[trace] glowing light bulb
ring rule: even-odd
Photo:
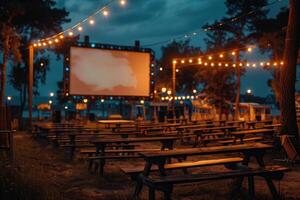
[[[231,65],[235,68],[236,66],[236,64]]]
[[[235,51],[234,51],[230,54],[235,55],[236,55]]]
[[[175,60],[173,60],[173,64],[177,64],[177,61]]]
[[[163,71],[163,68],[161,67],[158,69],[161,71]]]
[[[47,42],[49,43],[47,44],[50,44],[51,46],[52,42],[51,40]]]
[[[252,52],[252,48],[250,47],[248,48],[247,49],[248,52]]]
[[[241,63],[238,65],[242,67],[244,65]]]
[[[109,14],[108,10],[103,10],[102,14],[105,16],[108,16]]]
[[[228,64],[226,62],[225,67],[228,67]]]
[[[35,47],[38,45],[35,43],[32,45]]]
[[[214,63],[211,63],[212,68],[214,65]]]
[[[65,37],[62,35],[60,35],[59,38],[62,39]]]
[[[252,64],[252,68],[253,66],[255,69],[256,65],[257,64]]]
[[[124,6],[125,4],[126,6],[126,1],[124,0],[120,0],[120,5]]]
[[[212,56],[209,56],[208,59],[211,60],[212,60]]]
[[[285,65],[284,64],[283,60],[282,62],[280,62],[281,65]]]
[[[245,65],[248,67],[251,65],[248,63]]]
[[[81,27],[80,25],[77,29],[79,29],[77,30],[81,32],[83,29],[82,25]]]
[[[222,54],[220,54],[219,57],[222,58],[225,56]]]
[[[206,62],[203,64],[206,66],[209,64]]]
[[[60,41],[56,38],[54,41],[57,43]]]
[[[83,102],[86,103],[88,102],[88,99],[83,99]]]
[[[71,31],[68,32],[69,36],[73,36],[73,32]]]
[[[220,63],[217,65],[222,66],[222,64]]]
[[[89,22],[90,25],[94,25],[95,23],[96,22],[92,19],[90,19]]]
[[[260,66],[264,66],[264,63],[262,62],[261,61]]]
[[[273,62],[275,63],[272,65],[277,66],[277,62]]]
[[[268,62],[265,64],[268,66],[270,66],[270,63]]]
[[[42,46],[42,44],[40,43],[38,43],[38,46]]]
[[[192,63],[194,61],[191,59],[189,59],[189,63]]]
[[[176,72],[179,72],[179,69],[176,69]]]
[[[183,60],[181,60],[181,63],[184,64],[186,62]]]

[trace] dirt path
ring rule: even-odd
[[[106,165],[106,169],[107,173],[104,179],[94,174],[89,173],[86,166],[82,160],[67,162],[62,149],[55,149],[44,141],[37,141],[32,139],[31,136],[24,133],[17,133],[15,136],[15,161],[13,165],[1,165],[0,180],[0,200],[7,200],[22,199],[39,200],[47,199],[52,200],[85,200],[89,199],[98,200],[117,200],[130,199],[134,184],[130,179],[121,173],[119,167],[125,162],[111,162]],[[233,182],[229,181],[218,181],[180,187],[176,187],[174,191],[174,199],[182,199],[186,200],[199,199],[228,199],[229,185]],[[285,199],[300,199],[300,165],[294,165],[290,167],[294,170],[285,176],[284,180],[280,182],[280,190]],[[256,180],[256,192],[258,199],[271,199],[269,192],[263,180]],[[238,195],[237,199],[245,199],[246,189]],[[129,165],[144,164],[140,161],[138,162],[130,161],[125,164]],[[146,199],[147,195],[147,190],[143,191],[142,199]],[[267,160],[273,161],[273,157],[268,155]],[[279,182],[275,184],[279,189]],[[200,169],[206,171],[210,169]]]

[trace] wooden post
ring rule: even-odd
[[[33,45],[30,45],[29,48],[29,59],[28,82],[28,100],[29,118],[29,127],[31,130],[32,126],[32,115],[33,97],[33,69],[34,53],[34,49]]]
[[[172,104],[173,114],[173,119],[176,119],[175,114],[176,114],[175,111],[175,103],[176,87],[176,62],[173,62],[172,69],[172,91],[173,97],[172,101],[173,105]]]

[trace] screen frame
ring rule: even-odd
[[[155,67],[154,58],[154,52],[152,49],[146,48],[139,48],[132,46],[123,46],[107,44],[103,44],[87,43],[77,42],[77,43],[70,45],[67,56],[65,56],[64,71],[64,88],[65,94],[68,94],[68,96],[84,97],[86,98],[93,97],[91,98],[114,99],[137,100],[141,99],[148,100],[153,99],[154,95],[154,74],[155,70],[154,65]],[[127,95],[116,95],[94,94],[82,94],[70,93],[71,79],[71,75],[72,66],[70,66],[71,62],[71,49],[72,47],[92,49],[97,49],[106,51],[116,51],[134,53],[145,53],[149,54],[150,61],[149,62],[149,91],[148,95],[139,95],[135,96]],[[68,70],[65,69],[68,68]]]

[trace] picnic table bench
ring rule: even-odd
[[[262,168],[255,168],[245,167],[240,169],[224,172],[211,172],[203,174],[189,174],[173,176],[161,177],[142,177],[143,183],[149,187],[149,200],[155,200],[155,191],[158,190],[164,192],[164,199],[171,199],[170,197],[173,189],[173,185],[178,184],[194,183],[213,180],[234,179],[238,178],[241,181],[244,177],[248,177],[248,192],[251,199],[255,199],[255,188],[254,177],[263,177],[267,183],[267,184],[272,195],[273,199],[277,200],[281,199],[271,179],[282,180],[284,173],[290,171],[290,169],[286,167],[280,166],[269,166]],[[235,191],[232,191],[231,195],[234,194]],[[239,189],[239,186],[235,188]]]
[[[134,125],[135,121],[131,120],[99,120],[98,123],[100,124],[104,124],[105,128],[111,128],[112,124],[113,125],[117,128],[121,127],[123,125]]]
[[[196,137],[195,138],[194,147],[198,146],[205,138],[209,136],[209,134],[216,136],[224,136],[224,137],[230,133],[240,127],[236,126],[222,126],[220,127],[213,127],[205,128],[193,129],[193,133]],[[219,132],[221,131],[222,133]]]
[[[244,137],[247,135],[251,135],[264,134],[262,135],[269,134],[269,135],[272,134],[272,136],[275,132],[274,129],[250,129],[252,130],[248,130],[236,131],[230,132],[230,135],[234,137],[233,143],[234,143],[239,139],[242,144],[244,141]]]
[[[261,124],[268,125],[272,124],[272,120],[265,120],[261,121],[250,121],[246,122],[246,126],[247,125],[249,129],[255,129],[256,124]]]
[[[128,157],[120,156],[113,156],[115,157],[110,156],[106,156],[106,149],[108,145],[115,144],[130,144],[135,143],[156,142],[160,142],[161,144],[161,150],[170,149],[168,150],[173,149],[173,146],[174,142],[179,138],[177,137],[147,137],[143,138],[130,138],[110,139],[97,139],[90,141],[94,144],[96,148],[96,153],[94,157],[90,157],[89,160],[89,166],[91,167],[93,163],[94,160],[99,160],[99,172],[102,177],[104,173],[104,169],[105,161],[106,159],[127,158],[135,157],[140,157],[139,155],[135,156],[126,156]]]
[[[245,144],[226,146],[205,147],[199,148],[178,149],[174,150],[167,151],[153,152],[144,152],[140,154],[146,162],[141,176],[137,179],[137,183],[134,194],[134,197],[137,197],[142,189],[143,183],[147,183],[148,179],[147,179],[151,171],[153,166],[156,165],[158,169],[160,177],[167,179],[167,177],[165,172],[166,168],[165,167],[168,159],[175,158],[179,160],[185,159],[190,156],[209,155],[227,154],[238,153],[242,153],[244,158],[242,163],[247,166],[249,162],[251,157],[255,157],[260,167],[264,167],[265,165],[263,158],[265,151],[270,149],[273,147],[270,145],[259,143],[252,143],[250,144]],[[150,187],[150,197],[154,196],[154,190],[158,188]],[[185,181],[187,177],[181,177],[182,183],[187,181]],[[169,190],[165,193],[168,195],[170,194],[171,190]]]

